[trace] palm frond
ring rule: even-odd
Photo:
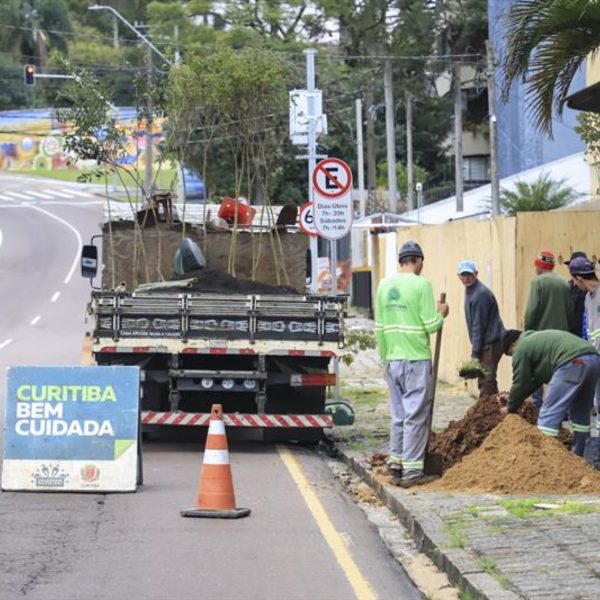
[[[571,82],[588,55],[595,54],[600,46],[600,2],[587,0],[517,0],[508,17],[508,39],[504,70],[503,99],[508,99],[512,82],[518,78],[525,83],[529,107],[537,127],[551,134],[553,107],[562,112],[562,101],[568,93]]]

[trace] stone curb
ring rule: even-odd
[[[358,476],[368,484],[392,513],[396,515],[412,537],[417,549],[427,555],[438,568],[447,574],[451,582],[466,591],[479,600],[515,600],[525,597],[502,587],[489,573],[482,570],[474,556],[463,549],[449,547],[449,539],[445,532],[445,523],[428,509],[430,502],[426,497],[396,489],[382,484],[375,479],[359,454],[353,452],[339,445],[335,445],[339,458]]]

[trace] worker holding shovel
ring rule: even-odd
[[[375,331],[381,359],[385,366],[385,373],[390,395],[391,429],[390,438],[390,467],[392,471],[392,483],[406,488],[426,483],[435,478],[424,473],[424,461],[430,426],[430,415],[433,398],[431,392],[433,385],[431,352],[429,336],[440,329],[449,310],[446,302],[435,302],[431,283],[420,275],[423,267],[424,255],[420,246],[416,242],[409,241],[404,243],[399,252],[399,273],[384,279],[378,287],[375,311]]]

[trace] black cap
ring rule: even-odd
[[[519,330],[512,329],[505,331],[505,332],[501,342],[502,348],[502,353],[506,354],[510,347],[520,336],[522,332]]]
[[[580,257],[587,258],[587,256],[585,252],[581,251],[573,251],[569,260],[564,262],[563,264],[568,265],[569,265],[570,262],[576,258]]]
[[[405,258],[413,257],[420,258],[424,258],[423,252],[419,244],[413,241],[406,241],[402,246],[399,252],[398,258],[399,262]]]

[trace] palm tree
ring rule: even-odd
[[[526,85],[526,92],[535,124],[543,131],[552,134],[552,112],[554,105],[562,113],[562,101],[567,95],[574,76],[588,55],[595,56],[600,46],[600,0],[516,0],[508,16],[508,35],[507,52],[504,65],[505,74],[503,96],[508,99],[511,82],[519,77]]]
[[[505,214],[513,217],[517,212],[538,211],[545,211],[560,208],[581,197],[583,195],[565,183],[566,179],[558,180],[553,180],[548,173],[544,173],[536,180],[531,183],[520,181],[515,182],[515,190],[502,190],[500,196],[500,203]]]

